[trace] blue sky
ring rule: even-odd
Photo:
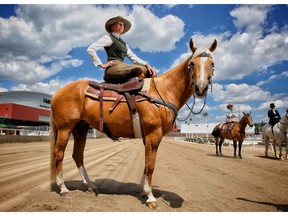
[[[213,91],[209,93],[204,111],[208,113],[208,121],[215,123],[225,121],[225,111],[227,102],[234,104],[234,110],[242,116],[242,112],[251,112],[254,122],[268,122],[267,112],[272,101],[282,116],[288,107],[288,14],[288,6],[284,4],[190,4],[101,4],[97,5],[87,4],[51,4],[47,5],[35,4],[14,5],[2,4],[0,8],[0,91],[20,90],[35,91],[40,91],[52,94],[61,87],[75,80],[82,79],[88,79],[102,81],[103,69],[94,67],[85,49],[105,33],[104,24],[112,16],[120,15],[129,19],[132,23],[132,28],[123,37],[135,53],[142,59],[147,61],[161,74],[183,61],[191,54],[187,44],[191,36],[198,47],[209,47],[215,37],[218,41],[218,49],[214,52],[215,62],[215,73],[213,79]],[[192,123],[198,123],[205,122],[202,115],[192,116]],[[179,119],[187,117],[188,111],[184,106],[179,113]],[[103,50],[99,54],[103,62],[107,59]],[[204,100],[197,100],[197,109],[201,108]]]

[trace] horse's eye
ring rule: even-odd
[[[215,69],[215,65],[213,61],[211,64],[212,69],[214,70]]]
[[[189,70],[191,70],[195,65],[195,63],[193,62],[189,62],[188,69]]]

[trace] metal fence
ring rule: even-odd
[[[49,136],[50,134],[50,127],[48,126],[41,126],[33,127],[35,126],[23,127],[12,127],[14,126],[7,128],[0,128],[0,135],[8,135],[27,136]],[[87,137],[90,138],[97,138],[104,137],[105,135],[91,127],[88,132]]]

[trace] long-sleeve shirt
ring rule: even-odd
[[[232,111],[234,110],[230,110],[228,109],[226,113],[226,122],[233,122],[237,121],[236,114]]]
[[[91,59],[95,66],[102,64],[102,62],[98,55],[97,56],[97,51],[102,48],[111,46],[113,43],[113,42],[109,34],[106,34],[87,48],[87,51]],[[127,57],[135,64],[145,65],[148,63],[137,57],[132,51],[126,43],[127,51]],[[120,37],[117,35],[112,33],[115,37]]]
[[[281,118],[281,117],[278,111],[276,110],[271,110],[273,109],[269,110],[267,114],[269,118],[269,124],[273,125],[277,123]]]

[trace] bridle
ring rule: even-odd
[[[197,115],[201,113],[206,105],[207,94],[206,94],[202,108],[198,111],[196,112],[193,110],[195,105],[196,98],[196,94],[194,91],[193,98],[193,103],[191,107],[186,103],[186,105],[190,111],[190,112],[187,117],[183,120],[177,118],[178,112],[178,108],[173,104],[163,99],[158,89],[154,80],[152,77],[152,81],[154,85],[156,91],[160,98],[152,98],[146,95],[142,95],[148,98],[150,102],[152,102],[155,104],[159,104],[163,105],[167,107],[174,113],[175,119],[176,119],[181,122],[185,121],[189,118],[191,114]],[[199,57],[208,57],[213,59],[213,57],[212,53],[208,52],[207,53],[205,49],[204,51],[196,56],[192,55],[190,60],[186,67],[186,71],[190,74],[191,79],[190,85],[190,89],[194,88],[195,83],[195,79],[193,75],[193,67],[194,63],[192,61],[194,58]],[[211,94],[212,92],[212,77],[211,77],[209,81],[207,89],[208,87],[209,89],[209,85],[211,85]],[[214,75],[215,66],[213,62],[211,66],[212,68],[212,76]]]
[[[287,136],[287,132],[282,130],[279,126],[280,125],[288,125],[288,124],[283,123],[281,122],[282,118],[278,123],[279,123],[277,126],[280,131],[285,135],[285,137],[284,142],[286,140]],[[285,116],[287,120],[288,119],[287,114],[288,116],[287,111]]]
[[[209,52],[202,52],[201,54],[194,57],[192,54],[192,57],[188,64],[187,68],[187,72],[190,73],[191,77],[191,81],[190,88],[191,90],[195,85],[195,79],[193,75],[193,67],[194,63],[191,61],[196,57],[205,57],[212,58],[213,60],[213,55]],[[182,119],[176,118],[178,121],[183,122],[187,120],[189,118],[191,114],[196,115],[200,114],[203,110],[206,105],[207,94],[206,94],[202,108],[198,111],[196,112],[193,110],[195,105],[196,98],[196,94],[194,91],[193,98],[193,102],[191,107],[190,107],[187,102],[186,105],[187,107],[190,111],[188,115],[185,119]],[[212,92],[212,85],[213,87],[212,78],[213,77],[211,77],[208,84],[208,87],[211,86],[211,94]],[[212,65],[212,76],[214,75],[215,66],[213,62]]]

